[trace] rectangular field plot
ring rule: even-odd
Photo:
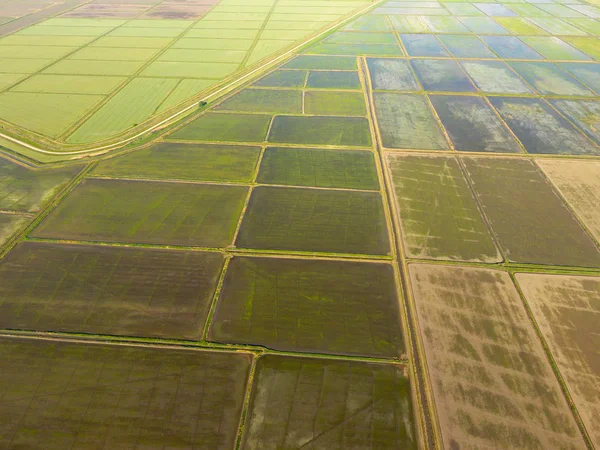
[[[404,374],[401,366],[310,358],[299,358],[268,355],[258,359],[241,449],[254,450],[293,448],[341,450],[347,448],[398,449],[416,450],[418,446],[413,415],[409,381]]]
[[[372,141],[368,122],[366,118],[360,117],[294,116],[276,116],[269,134],[268,141],[274,143],[353,146],[368,147],[372,146]]]
[[[307,88],[330,89],[348,89],[359,90],[361,89],[361,85],[358,73],[354,72],[330,71],[311,71],[308,76],[307,83]]]
[[[420,91],[421,89],[407,60],[403,59],[381,58],[368,58],[367,63],[370,74],[373,91],[374,90],[412,91]]]
[[[219,253],[125,248],[120,247],[56,244],[24,242],[18,245],[0,264],[0,328],[168,338],[175,339],[195,339],[200,338],[223,264],[223,256]]]
[[[261,142],[265,141],[267,132],[272,119],[271,115],[245,114],[236,114],[214,113],[209,112],[201,116],[170,135],[170,139],[224,142]]]
[[[505,63],[500,61],[462,61],[459,63],[480,91],[487,93],[522,94],[533,94],[533,90]]]
[[[424,95],[389,93],[374,93],[374,106],[383,146],[388,148],[409,149],[448,150],[449,146],[438,123]]]
[[[212,352],[110,345],[102,345],[1,338],[0,343],[5,369],[0,372],[0,446],[6,448],[42,448],[50,450],[62,450],[67,448],[124,448],[231,449],[235,444],[250,367],[250,355],[239,353]]]
[[[591,139],[600,146],[600,99],[588,100],[551,99],[549,103],[554,107],[568,119],[577,126]]]
[[[307,55],[299,55],[283,67],[286,69],[322,70],[342,70],[357,71],[357,61],[356,57],[348,56],[329,56]]]
[[[257,181],[263,184],[273,184],[341,188],[364,189],[377,190],[379,185],[374,157],[371,152],[363,151],[340,151],[324,149],[294,148],[284,148],[268,147],[263,157]]]
[[[299,114],[302,112],[302,95],[301,91],[285,90],[251,89],[244,89],[216,107],[217,110],[248,112],[280,113]]]
[[[317,91],[306,91],[304,95],[305,114],[344,116],[366,116],[366,107],[364,94],[361,92],[349,92]]]
[[[468,173],[473,182],[475,191],[508,259],[514,262],[540,264],[591,267],[600,267],[600,252],[594,243],[570,212],[545,178],[531,161],[518,159],[463,158]]]
[[[50,137],[56,138],[67,130],[105,97],[97,95],[59,94],[12,92],[5,92],[0,95],[0,117],[4,120],[31,131]]]
[[[225,343],[238,343],[260,345],[277,350],[397,358],[405,351],[401,335],[400,315],[392,266],[387,264],[244,257],[235,257],[230,264],[217,306],[209,334],[209,340]]]
[[[485,100],[479,97],[448,95],[433,95],[429,98],[456,149],[466,151],[516,153],[521,152],[519,145],[508,129],[500,120],[498,116]]]
[[[510,127],[529,153],[544,154],[600,155],[600,149],[596,146],[546,103],[541,99],[528,98],[490,97],[490,101]]]
[[[206,145],[171,143],[166,142],[155,144],[148,148],[132,152],[102,161],[94,169],[91,175],[103,177],[183,180],[245,182],[249,182],[253,180],[260,151],[259,147],[215,145]]]
[[[541,62],[511,62],[509,64],[513,70],[532,86],[541,94],[581,96],[593,96],[594,94],[588,89],[554,64]]]
[[[392,153],[386,156],[393,183],[405,248],[408,257],[417,258],[464,261],[499,262],[501,257],[492,239],[466,181],[455,158],[445,157],[411,156],[400,156]]]
[[[200,246],[205,247],[223,247],[230,244],[248,191],[247,187],[235,186],[205,185],[182,183],[88,179],[81,182],[33,232],[36,237],[93,241]]]
[[[68,166],[51,169],[32,169],[0,157],[0,210],[7,210],[25,212],[36,212],[56,193],[81,171],[82,166]]]
[[[29,221],[32,219],[26,215],[16,214],[12,214],[4,213],[0,212],[0,247],[4,244],[21,228]]]
[[[600,162],[594,161],[539,160],[536,162],[567,202],[571,208],[587,227],[590,232],[600,241],[600,206]]]
[[[18,92],[62,93],[107,95],[127,79],[123,77],[91,76],[63,75],[36,75],[16,86],[12,91]]]
[[[600,354],[598,350],[598,325],[600,318],[600,277],[567,276],[532,274],[517,274],[516,278],[527,300],[542,334],[546,341],[562,375],[594,445],[600,445],[600,425],[597,419],[600,415],[600,398],[597,394],[600,383]]]
[[[304,70],[277,70],[260,79],[253,84],[253,86],[266,87],[296,88],[300,88],[304,86],[308,72]]]
[[[418,321],[444,445],[448,449],[456,448],[567,449],[587,449],[539,339],[535,332],[519,295],[507,273],[487,269],[411,264],[409,268],[415,299]]]
[[[384,255],[389,252],[388,236],[381,196],[375,192],[363,192],[267,187],[258,187],[253,191],[236,243],[236,247],[272,250],[292,250],[308,252],[324,252]]]
[[[69,143],[83,143],[101,140],[124,131],[135,126],[149,118],[177,85],[177,80],[169,79],[135,78],[106,103],[67,139]]]

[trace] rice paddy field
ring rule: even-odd
[[[0,448],[364,450],[600,449],[600,332],[600,3],[593,0],[55,0],[0,0],[0,356]]]

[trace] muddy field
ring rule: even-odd
[[[600,354],[598,350],[598,338],[597,327],[600,316],[600,277],[567,276],[532,274],[517,274],[517,279],[546,341],[570,392],[593,442],[597,447],[600,443],[600,426],[596,418],[600,415],[600,395],[598,389],[600,385]]]
[[[595,238],[600,241],[600,209],[596,206],[600,205],[600,162],[592,161],[566,161],[538,160],[538,165],[558,190]]]
[[[547,449],[552,448],[585,449],[575,422],[540,342],[536,335],[519,295],[507,273],[497,270],[410,264],[410,274],[429,373],[444,444],[447,449],[478,448]]]

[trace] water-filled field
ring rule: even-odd
[[[600,445],[598,333],[600,266],[600,4],[597,0],[416,1],[408,0],[11,0],[0,4],[0,349],[6,368],[0,372],[0,448],[261,449],[424,449],[593,449]]]

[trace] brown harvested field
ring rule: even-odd
[[[69,18],[135,18],[143,12],[150,8],[150,5],[120,4],[87,4],[64,14],[60,17]]]
[[[0,338],[0,353],[4,367],[0,372],[0,449],[36,449],[53,450],[76,449],[149,449],[210,450],[234,448],[250,368],[251,354],[140,347],[120,345],[89,344]]]
[[[435,265],[411,264],[409,268],[425,355],[445,449],[512,449],[535,450],[562,449],[587,449],[539,339],[535,332],[521,299],[508,274],[498,270]]]
[[[165,2],[144,13],[140,18],[165,19],[196,19],[203,15],[207,10],[211,8],[211,4],[204,4]]]
[[[527,300],[539,327],[547,343],[585,425],[596,448],[600,448],[600,277],[573,276],[533,274],[517,274],[517,280]]]
[[[536,165],[531,160],[511,158],[464,157],[463,160],[477,196],[490,223],[509,261],[519,263],[590,267],[600,267],[600,251]]]
[[[596,161],[568,160],[538,160],[536,162],[582,221],[596,238],[600,241],[600,162]]]

